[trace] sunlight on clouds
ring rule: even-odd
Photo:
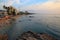
[[[27,4],[33,0],[8,0],[7,1],[3,3],[2,1],[0,4],[0,8],[1,10],[3,5],[10,6],[11,6],[11,5],[15,7],[19,6],[20,9],[23,10],[34,10],[34,12],[39,12],[44,13],[42,12],[47,13],[60,13],[60,0],[50,0],[40,3],[37,2],[34,4],[35,3],[31,4]],[[37,0],[34,0],[35,1]],[[42,0],[40,0],[40,1],[41,1]],[[16,5],[17,5],[18,6],[16,6]],[[22,5],[24,6],[21,6]],[[29,5],[29,6],[28,7],[28,5]]]
[[[3,9],[3,5],[8,6],[13,6],[17,8],[16,6],[19,6],[20,8],[20,5],[26,4],[31,1],[29,0],[0,0],[1,1],[0,4],[0,9]]]
[[[7,0],[7,2],[5,2],[5,5],[8,6],[15,4],[13,3],[19,4],[20,2],[20,0]]]
[[[40,9],[47,9],[52,10],[60,8],[60,3],[49,2],[45,2],[47,3],[44,3],[41,5],[38,6],[42,8]]]
[[[43,10],[47,9],[46,10],[50,9],[48,10],[53,9],[51,10],[60,8],[60,3],[49,2],[45,2],[45,3],[33,5],[28,6],[27,9],[39,10],[43,9]]]
[[[15,5],[22,5],[27,3],[31,1],[29,0],[5,0],[0,3],[2,3],[7,6],[11,6],[12,4],[12,6]]]
[[[20,4],[20,0],[15,0],[15,3]]]
[[[60,2],[60,0],[47,0],[49,1]]]
[[[20,4],[20,0],[2,0],[0,3],[0,10],[3,9],[3,5],[8,6],[13,6],[14,4],[18,4],[19,5]]]
[[[25,8],[28,10],[35,10],[36,13],[38,11],[44,13],[42,12],[47,13],[60,13],[60,2],[47,1],[47,2],[40,4],[40,3],[35,5],[31,5]]]
[[[9,0],[11,1],[8,0],[8,2],[4,4],[7,6],[11,6],[14,2],[15,1]]]

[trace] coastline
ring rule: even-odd
[[[3,33],[2,30],[5,31],[5,29],[9,29],[12,24],[12,23],[16,18],[18,18],[23,15],[9,16],[8,17],[4,17],[0,19],[0,31],[1,33],[0,33],[0,40],[8,40],[8,34],[6,32]],[[13,19],[15,19],[13,20]],[[7,31],[7,30],[6,31]]]
[[[4,17],[0,19],[0,30],[3,26],[4,25],[10,25],[12,20],[12,19],[16,19],[20,17],[21,16],[23,15],[17,15],[15,16],[10,16]]]

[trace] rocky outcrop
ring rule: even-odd
[[[20,35],[16,40],[58,40],[53,37],[47,34],[43,33],[38,34],[30,31],[26,32],[25,31],[22,35],[21,33],[21,37]]]
[[[0,29],[4,29],[2,28],[7,27],[11,25],[12,21],[13,20],[9,17],[7,16],[1,19],[0,20]]]
[[[0,40],[8,40],[8,35],[6,34],[1,35],[0,33]]]

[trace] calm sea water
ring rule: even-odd
[[[35,14],[31,15],[25,15],[21,17],[16,19],[13,24],[12,26],[11,24],[11,28],[9,28],[7,32],[9,37],[9,40],[15,40],[15,38],[24,32],[28,31],[32,31],[38,33],[46,33],[51,35],[59,40],[60,40],[60,15],[56,14],[58,15],[49,14],[51,15],[46,14],[42,15],[44,14]]]

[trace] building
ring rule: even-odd
[[[7,15],[7,12],[4,10],[0,10],[0,18],[1,18]]]

